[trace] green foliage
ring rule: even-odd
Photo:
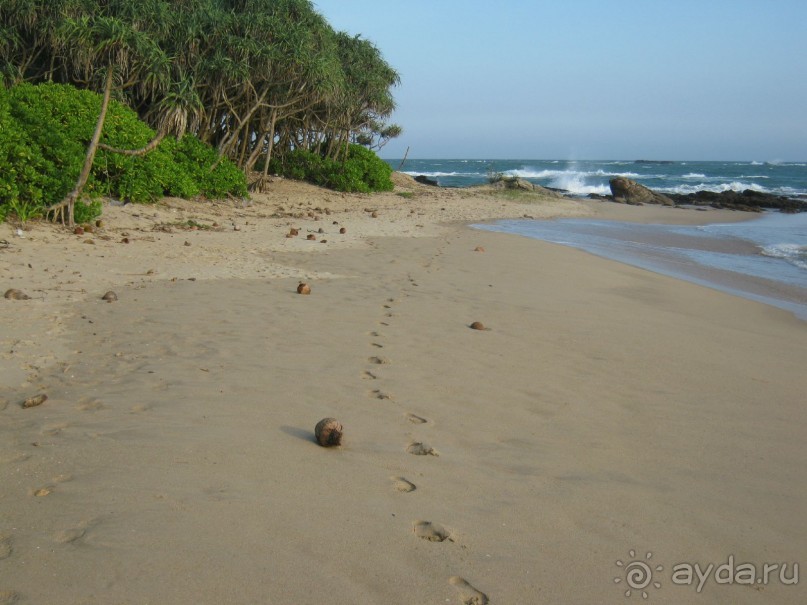
[[[61,201],[72,189],[80,172],[101,106],[101,95],[67,85],[47,83],[38,85],[21,84],[10,89],[0,86],[0,186],[0,216],[15,215],[22,221],[41,215],[46,208]],[[143,155],[127,155],[99,149],[84,193],[91,199],[106,196],[142,203],[152,202],[165,195],[189,198],[201,194],[211,197],[246,194],[246,181],[242,172],[226,159],[211,171],[217,156],[215,151],[191,135],[187,135],[180,141],[165,139],[153,150]],[[140,120],[135,112],[114,100],[109,107],[101,142],[118,149],[138,149],[148,145],[156,133]],[[100,201],[76,205],[76,221],[87,222],[100,215]]]
[[[200,193],[209,198],[218,198],[228,195],[244,196],[247,194],[246,181],[243,173],[236,165],[226,158],[222,159],[214,169],[210,169],[216,162],[218,158],[216,151],[192,135],[186,135],[178,142],[170,141],[166,143],[173,143],[173,156],[176,169],[173,181],[169,190],[171,195],[179,197],[190,197]]]
[[[102,210],[102,205],[100,200],[93,200],[92,202],[86,203],[79,201],[76,202],[74,210],[74,219],[77,224],[82,224],[91,223],[101,216]]]
[[[391,180],[392,168],[369,149],[354,144],[350,145],[346,160],[338,161],[309,150],[297,149],[282,159],[274,159],[270,165],[272,171],[297,180],[304,180],[317,185],[344,192],[357,192],[366,193],[392,190],[394,186]]]
[[[399,75],[385,60],[379,49],[366,39],[334,30],[310,0],[0,0],[0,84],[47,82],[69,83],[100,92],[108,69],[114,70],[114,96],[136,111],[153,128],[180,136],[186,129],[249,172],[258,159],[268,153],[271,140],[273,155],[285,156],[301,145],[307,148],[326,138],[332,143],[325,155],[337,159],[343,143],[357,141],[376,149],[402,132],[399,126],[386,124],[395,107],[391,89],[399,84]],[[175,186],[187,191],[193,190],[191,183],[175,181]],[[131,182],[130,188],[137,195],[151,195]],[[227,184],[227,178],[219,175],[223,182],[210,183],[215,188]]]

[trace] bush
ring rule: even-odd
[[[47,83],[38,85],[22,84],[9,89],[0,86],[0,166],[0,219],[10,214],[35,216],[63,199],[72,189],[83,165],[87,146],[92,136],[101,105],[101,95],[67,85]],[[152,202],[165,195],[188,198],[201,194],[211,197],[246,194],[246,180],[242,172],[226,159],[211,172],[211,167],[217,158],[217,152],[191,135],[187,135],[180,141],[167,138],[155,149],[143,156],[130,156],[99,149],[84,194],[92,200],[106,196],[142,203]],[[155,132],[139,119],[136,113],[120,103],[111,101],[105,122],[101,142],[115,148],[140,149],[155,137]],[[76,221],[86,222],[100,215],[101,203],[92,202],[88,205],[76,205]],[[86,219],[79,221],[79,212]]]
[[[275,158],[271,161],[270,168],[273,172],[298,180],[303,180],[324,187],[344,192],[359,192],[366,193],[392,190],[394,186],[391,180],[392,168],[372,151],[359,145],[350,145],[347,160],[337,161],[305,149],[297,149],[281,158]]]

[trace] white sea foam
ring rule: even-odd
[[[705,174],[699,173],[690,173],[683,175],[681,178],[689,179],[694,178],[704,179],[707,178]]]
[[[657,190],[665,193],[688,194],[703,191],[721,192],[730,191],[742,192],[748,189],[760,192],[768,193],[772,193],[770,190],[756,183],[751,182],[733,181],[732,182],[712,183],[701,182],[697,184],[687,185],[679,185],[674,187],[664,188],[658,188]]]
[[[807,269],[807,246],[802,246],[795,244],[784,243],[765,246],[761,249],[761,254],[770,257],[783,259],[803,269]]]

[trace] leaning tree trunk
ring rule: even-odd
[[[137,149],[125,149],[115,148],[105,144],[99,143],[98,148],[102,150],[123,155],[132,156],[139,156],[144,155],[157,147],[166,136],[166,131],[161,131],[144,147]]]
[[[88,180],[100,140],[111,95],[113,80],[113,69],[110,65],[107,72],[104,93],[100,113],[97,120],[94,133],[86,153],[84,165],[74,188],[60,203],[49,208],[47,213],[60,217],[62,224],[65,224],[65,209],[67,213],[67,225],[70,227],[74,226],[74,212],[75,204]]]

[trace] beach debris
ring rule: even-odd
[[[12,300],[28,300],[31,298],[27,294],[17,289],[12,288],[7,290],[4,295],[4,298]]]
[[[311,290],[310,286],[306,283],[302,282],[300,282],[297,288],[297,293],[299,294],[306,295],[310,295],[311,291]]]
[[[128,244],[130,243],[130,241],[128,237],[123,237],[121,241],[121,243]]]
[[[324,234],[325,233],[323,228],[320,227],[317,232],[320,234]]]
[[[316,236],[313,234],[308,234],[307,239],[308,240],[316,240]]]
[[[38,489],[32,494],[36,497],[41,497],[48,496],[51,492],[52,494],[52,489],[49,487],[45,487]]]
[[[99,219],[97,221],[96,219],[95,226],[98,228],[103,228],[104,224],[103,220]]]
[[[340,446],[343,433],[343,425],[334,418],[328,417],[319,421],[315,428],[315,436],[318,444],[324,447]]]
[[[76,226],[73,231],[75,235],[84,235],[85,231],[83,227],[79,226]]]
[[[483,323],[478,321],[474,321],[468,326],[472,329],[477,330],[490,330],[490,328],[485,327]]]
[[[341,227],[339,231],[340,234],[344,234],[346,233],[346,229],[345,227]]]
[[[185,240],[184,242],[184,246],[188,247],[192,245],[190,241]]]
[[[294,237],[292,236],[296,236],[299,234],[299,230],[295,228],[291,228],[289,234],[287,235]]]
[[[113,291],[107,291],[100,299],[104,300],[109,303],[119,300],[117,294]]]
[[[478,246],[474,248],[475,253],[476,252],[485,252],[485,248],[481,246]]]
[[[373,211],[370,216],[373,218],[377,218],[378,216],[378,215],[377,211]]]
[[[49,398],[45,393],[28,398],[22,403],[22,407],[28,409],[26,408],[36,407],[42,404]]]

